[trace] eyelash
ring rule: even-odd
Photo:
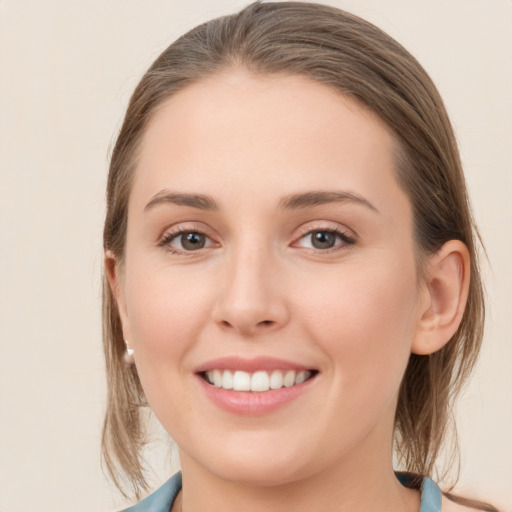
[[[343,230],[332,228],[320,228],[307,229],[297,240],[299,241],[308,236],[312,236],[315,233],[327,233],[332,234],[341,239],[341,243],[325,249],[309,248],[314,254],[329,254],[333,252],[345,249],[356,244],[356,239]],[[183,228],[175,231],[169,232],[158,242],[158,247],[164,247],[173,254],[180,255],[189,255],[195,252],[199,252],[202,248],[194,250],[182,250],[174,248],[170,245],[173,240],[185,234],[195,234],[203,236],[210,240],[212,239],[202,231],[188,228]]]

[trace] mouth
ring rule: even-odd
[[[248,358],[236,355],[223,357],[206,362],[195,369],[195,374],[202,390],[212,403],[230,413],[260,417],[275,412],[304,396],[311,396],[311,390],[315,389],[320,371],[316,368],[311,368],[297,361],[265,356]]]
[[[207,371],[199,372],[199,375],[205,382],[214,387],[230,391],[262,393],[272,390],[278,390],[284,388],[291,388],[299,385],[315,377],[318,372],[317,370],[283,370],[279,369],[269,370],[260,370],[253,372],[249,372],[241,370],[215,369]]]

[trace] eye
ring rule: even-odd
[[[299,239],[298,245],[302,247],[309,248],[316,250],[326,250],[333,249],[339,246],[352,245],[356,242],[352,237],[341,231],[332,229],[318,229],[310,231]]]
[[[167,234],[160,243],[159,245],[168,247],[172,252],[179,253],[191,252],[210,247],[213,243],[211,239],[203,233],[196,231],[183,231],[185,230]]]

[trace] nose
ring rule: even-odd
[[[214,320],[221,329],[246,337],[252,337],[277,330],[287,324],[289,320],[289,311],[286,296],[286,286],[272,257],[262,251],[241,251],[226,262],[226,267],[221,274],[218,299],[214,308],[213,314]]]

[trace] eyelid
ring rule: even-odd
[[[298,228],[295,238],[297,240],[301,238],[305,235],[314,231],[327,231],[338,232],[343,234],[352,239],[357,239],[356,233],[351,229],[341,224],[330,221],[322,221],[320,220],[306,223]]]

